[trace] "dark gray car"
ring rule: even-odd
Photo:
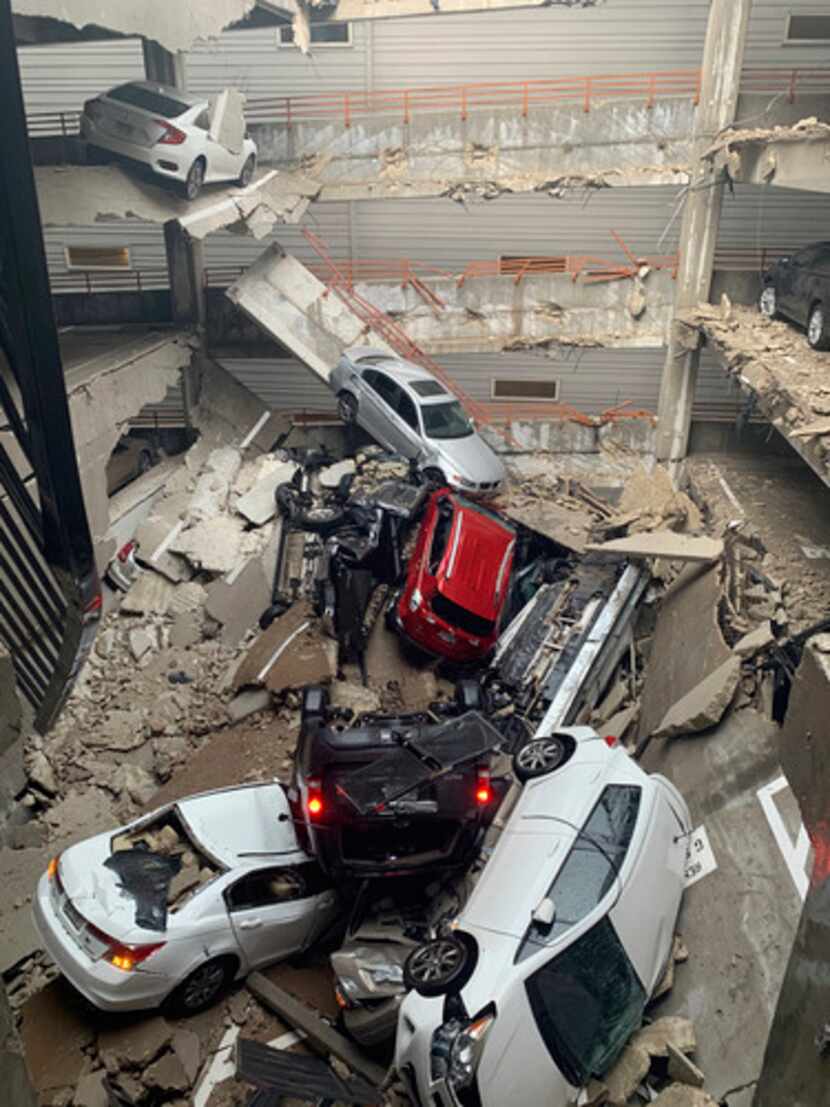
[[[440,485],[446,484],[476,495],[495,495],[507,476],[502,462],[478,434],[458,400],[432,375],[413,363],[377,349],[357,347],[345,352],[330,376],[330,386],[337,396],[339,413],[344,422],[358,424],[386,448],[416,461],[420,470]]]
[[[760,311],[769,318],[785,317],[806,328],[807,340],[812,349],[823,350],[830,348],[830,242],[818,242],[793,255],[779,258],[762,277],[764,283],[759,302]]]

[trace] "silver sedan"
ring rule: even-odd
[[[506,473],[502,462],[478,434],[460,404],[435,377],[413,363],[376,349],[357,346],[345,352],[330,375],[330,386],[337,396],[339,417],[347,424],[357,423],[384,447],[416,461],[419,469],[434,482],[479,495],[495,495],[505,480]]]

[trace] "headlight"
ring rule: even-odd
[[[388,984],[403,984],[403,973],[402,966],[390,964],[373,968],[368,970],[368,974],[375,985]]]
[[[423,600],[423,597],[419,589],[416,586],[411,595],[409,601],[409,610],[413,612],[417,611],[421,605]]]
[[[433,1080],[445,1079],[452,1088],[463,1088],[469,1086],[474,1078],[488,1033],[496,1019],[493,1013],[480,1016],[471,1022],[466,1023],[459,1020],[452,1020],[439,1028],[433,1036],[431,1055],[431,1072]]]
[[[460,487],[471,488],[476,488],[476,483],[457,473],[450,473],[449,478],[450,482]]]

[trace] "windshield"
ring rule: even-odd
[[[425,433],[429,437],[435,439],[456,439],[466,437],[474,434],[474,429],[458,401],[420,406]]]

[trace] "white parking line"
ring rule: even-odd
[[[806,896],[809,885],[809,878],[806,870],[810,849],[810,844],[805,827],[801,824],[795,844],[791,839],[780,811],[774,800],[775,795],[787,788],[788,784],[786,777],[782,775],[757,791],[757,796],[769,824],[774,838],[792,878],[799,896],[803,900]]]
[[[209,1065],[202,1075],[194,1094],[193,1107],[205,1107],[216,1085],[235,1075],[234,1048],[240,1033],[240,1026],[234,1024],[225,1033]],[[306,1036],[303,1032],[288,1031],[267,1043],[271,1048],[283,1050],[288,1049]]]

